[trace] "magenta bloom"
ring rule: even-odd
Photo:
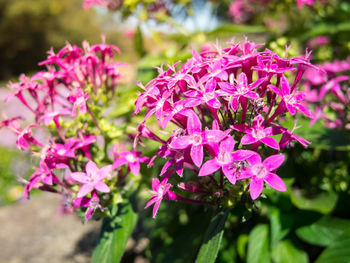
[[[74,204],[74,208],[77,209],[81,207],[87,207],[86,214],[85,212],[85,217],[87,220],[91,219],[92,215],[95,210],[99,209],[104,212],[104,208],[100,205],[99,201],[100,201],[99,197],[96,191],[94,189],[91,194],[91,198],[85,196],[83,197],[75,198],[73,202]]]
[[[232,184],[236,183],[237,166],[238,162],[245,160],[253,155],[257,154],[256,152],[248,150],[238,150],[233,153],[234,147],[234,142],[233,137],[229,136],[220,143],[219,150],[215,158],[211,159],[204,163],[199,172],[198,176],[204,176],[212,174],[221,168],[223,172],[226,177]]]
[[[279,150],[279,146],[278,142],[274,139],[269,137],[270,136],[278,134],[278,133],[274,131],[273,127],[264,128],[265,119],[260,115],[258,115],[258,116],[254,118],[252,127],[248,125],[244,124],[231,125],[233,129],[247,133],[247,134],[242,137],[241,142],[242,145],[247,145],[252,144],[257,142],[261,142],[270,147],[274,149]]]
[[[117,158],[113,164],[113,169],[117,168],[123,165],[128,163],[130,171],[131,171],[134,176],[136,176],[139,174],[140,168],[140,163],[142,162],[146,162],[150,159],[149,158],[144,156],[140,156],[141,154],[141,152],[132,151],[132,152],[125,151],[119,154],[120,157],[118,159]]]
[[[286,187],[282,179],[276,174],[271,172],[278,168],[282,164],[284,160],[284,156],[281,154],[276,154],[278,155],[273,155],[266,158],[262,163],[260,155],[255,155],[248,159],[247,160],[250,166],[243,170],[239,179],[251,178],[249,187],[251,198],[254,200],[258,198],[262,191],[264,186],[264,181],[271,187],[279,191],[286,191]]]
[[[297,4],[298,8],[300,8],[304,5],[310,5],[310,6],[314,4],[314,0],[297,0]]]
[[[285,111],[285,107],[290,113],[292,115],[296,114],[297,110],[300,111],[306,115],[306,116],[311,117],[311,115],[307,108],[302,104],[301,105],[301,101],[303,101],[305,97],[305,93],[300,91],[293,91],[290,86],[287,79],[283,74],[281,77],[281,90],[276,87],[276,86],[271,85],[268,87],[280,97],[283,99],[276,110],[275,114],[280,114],[280,111]]]
[[[162,180],[162,182],[160,182],[158,178],[153,178],[152,183],[152,189],[154,190],[149,192],[153,194],[153,195],[146,205],[145,208],[145,209],[154,204],[153,211],[153,218],[155,218],[161,202],[162,200],[167,194],[169,190],[172,185],[167,183],[167,179]]]
[[[188,115],[187,122],[187,127],[188,135],[175,138],[170,144],[169,146],[174,149],[184,149],[191,145],[190,155],[194,164],[198,167],[200,167],[203,161],[203,154],[204,156],[203,147],[204,144],[213,143],[217,143],[223,139],[228,133],[220,130],[208,130],[202,131],[201,122],[198,117],[195,113]]]
[[[89,161],[86,165],[86,173],[80,172],[76,172],[71,174],[71,177],[75,180],[83,184],[79,191],[77,195],[78,199],[80,197],[86,196],[91,190],[95,189],[101,192],[108,193],[110,190],[108,186],[103,182],[102,181],[111,171],[113,166],[109,165],[108,165],[100,169],[97,166],[93,161]]]

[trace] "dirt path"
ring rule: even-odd
[[[91,253],[96,242],[99,230],[99,222],[89,222],[83,225],[76,215],[69,215],[58,217],[57,212],[58,206],[60,201],[58,197],[52,194],[43,194],[32,199],[32,200],[6,207],[0,207],[0,263],[83,263],[90,262]]]

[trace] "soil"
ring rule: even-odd
[[[31,200],[0,208],[0,263],[86,263],[91,262],[91,257],[93,249],[97,241],[100,226],[100,222],[93,221],[83,224],[76,215],[58,215],[58,209],[60,201],[60,197],[52,194],[43,194],[39,196],[34,196]]]

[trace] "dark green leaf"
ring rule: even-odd
[[[110,218],[105,218],[103,222],[99,240],[97,246],[94,251],[92,258],[93,263],[119,263],[124,253],[127,242],[137,222],[138,214],[134,212],[131,203],[126,203],[119,204],[117,213],[114,217]]]
[[[338,196],[336,193],[328,192],[321,193],[316,196],[312,198],[307,198],[303,196],[299,193],[294,192],[291,196],[291,200],[294,205],[298,208],[303,210],[307,210],[319,212],[325,214],[331,213],[337,204]]]
[[[213,218],[210,223],[203,242],[197,256],[196,263],[210,263],[215,262],[220,246],[224,230],[225,223],[228,215],[228,209],[223,209],[218,212]]]
[[[278,242],[290,232],[294,219],[293,215],[287,214],[289,215],[284,215],[279,209],[273,208],[274,209],[270,209],[268,215],[270,219],[271,233],[271,247],[272,249],[276,246]]]
[[[294,262],[303,263],[307,263],[309,262],[308,258],[307,253],[300,249],[294,246],[294,244],[290,241],[292,240],[283,240],[282,242],[278,243],[272,252],[272,256],[273,262],[278,263],[296,263]]]
[[[325,216],[318,221],[310,225],[299,228],[296,231],[297,236],[303,240],[314,245],[327,246],[334,244],[338,237],[342,235],[346,229],[350,229],[350,220],[347,220],[333,217]]]
[[[322,252],[318,259],[317,258],[316,263],[349,263],[350,261],[350,229],[347,229],[342,235],[338,237],[336,241]]]
[[[247,263],[269,263],[270,261],[269,246],[269,229],[267,225],[265,225],[261,224],[261,225],[256,226],[251,232],[249,236],[248,248]]]

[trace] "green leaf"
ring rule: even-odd
[[[250,33],[258,33],[267,32],[268,30],[267,28],[263,26],[236,24],[225,24],[212,31],[207,33],[208,36],[216,36],[219,34],[225,34],[240,33],[244,32],[245,34]]]
[[[203,242],[201,246],[195,262],[198,263],[211,263],[215,262],[220,246],[224,230],[225,223],[228,215],[228,208],[221,210],[219,210],[213,218],[210,223]]]
[[[291,200],[294,205],[298,208],[304,210],[309,210],[319,212],[325,214],[331,213],[337,204],[338,196],[336,193],[328,192],[323,192],[312,198],[307,198],[303,196],[299,193],[293,192],[291,195]]]
[[[350,261],[350,229],[348,229],[339,237],[338,237],[336,241],[323,251],[316,261],[315,263],[349,263]]]
[[[257,225],[251,232],[249,237],[248,248],[247,263],[266,263],[270,262],[269,245],[269,239],[268,235],[269,233],[269,229],[267,225],[263,224],[259,225]]]
[[[284,213],[281,213],[281,210],[274,208],[270,208],[269,211],[268,215],[270,219],[271,233],[271,247],[272,249],[277,245],[279,241],[285,237],[290,231],[294,221],[294,216],[289,214],[285,215]]]
[[[246,258],[246,248],[248,243],[249,237],[249,236],[245,234],[242,234],[238,237],[237,242],[237,250],[238,254],[242,260]]]
[[[119,263],[124,253],[127,242],[137,222],[138,214],[134,212],[132,206],[129,202],[125,202],[118,205],[117,213],[114,217],[110,218],[105,218],[103,222],[101,231],[99,239],[97,246],[94,251],[92,258],[92,263]]]
[[[284,241],[278,243],[272,252],[272,256],[273,262],[278,263],[296,263],[294,262],[303,263],[307,263],[309,262],[308,258],[307,253],[300,249],[294,246],[294,244],[290,241],[292,240],[282,240]]]
[[[298,127],[300,124],[300,128],[296,129],[295,134],[303,138],[304,138],[312,143],[310,146],[311,147],[328,150],[329,149],[333,149],[341,151],[346,151],[350,149],[350,139],[347,134],[341,131],[327,128],[323,125],[321,121],[316,122],[313,126],[309,127],[310,120],[304,119],[300,119],[298,122]],[[287,118],[284,123],[285,126],[292,128],[294,122],[291,118]]]
[[[324,246],[328,246],[334,244],[338,237],[344,233],[344,230],[350,230],[350,220],[347,220],[334,217],[325,216],[316,222],[310,225],[299,228],[296,231],[297,236],[302,239],[302,240],[315,245]]]
[[[327,35],[336,34],[340,32],[349,32],[350,30],[350,23],[346,22],[342,22],[344,23],[333,24],[325,23],[314,26],[313,28],[300,37],[300,39],[304,41],[310,39],[310,38],[322,35]]]
[[[138,26],[136,32],[135,31],[134,42],[134,47],[136,51],[140,57],[144,57],[146,54],[146,52],[144,48],[142,32],[140,26]]]

